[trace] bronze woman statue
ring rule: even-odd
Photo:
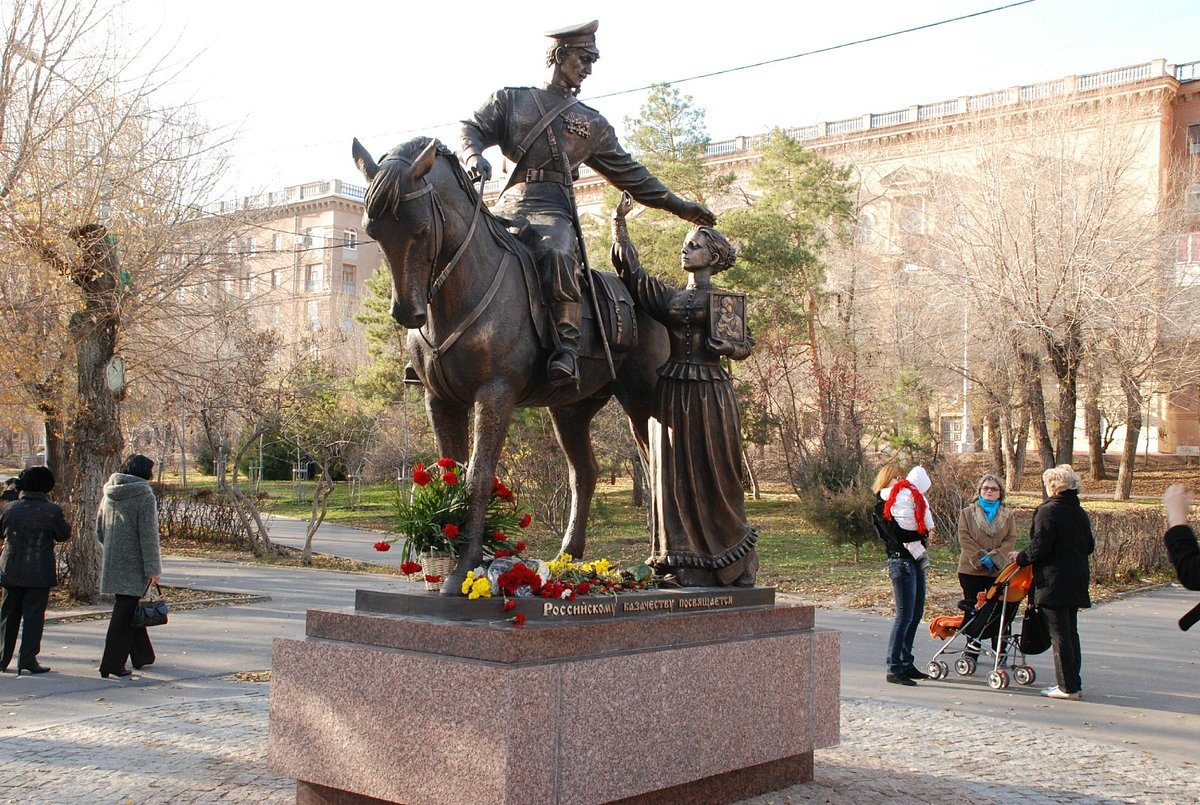
[[[652,499],[652,552],[648,562],[661,574],[683,586],[753,586],[759,563],[755,546],[758,534],[747,522],[744,506],[740,420],[730,377],[720,363],[721,355],[740,361],[749,355],[753,342],[748,333],[739,341],[710,334],[710,296],[718,294],[721,313],[728,314],[730,307],[712,286],[711,277],[734,264],[737,250],[714,228],[699,225],[688,233],[681,251],[681,266],[690,275],[686,289],[680,290],[644,273],[624,221],[634,202],[631,195],[624,193],[614,216],[613,263],[640,308],[668,328],[671,348],[670,357],[660,369],[649,424],[649,471]],[[723,332],[731,332],[725,320]]]

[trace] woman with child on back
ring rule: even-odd
[[[886,682],[911,686],[929,677],[915,667],[912,650],[917,628],[923,616],[926,591],[926,569],[930,563],[927,554],[929,538],[936,527],[925,495],[931,484],[928,474],[921,466],[914,467],[905,478],[898,464],[888,464],[879,470],[872,488],[877,495],[871,519],[885,548],[888,574],[892,582],[896,605],[896,614],[888,643]]]

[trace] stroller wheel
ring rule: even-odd
[[[1008,673],[1003,668],[989,673],[987,677],[987,684],[993,689],[1000,690],[1008,687],[1009,681]]]
[[[946,675],[943,671],[943,664],[937,661],[930,661],[927,666],[926,671],[931,680],[938,680],[942,678]]]
[[[1013,673],[1014,677],[1017,682],[1022,685],[1030,685],[1035,681],[1036,677],[1035,670],[1030,666],[1024,665],[1015,667]]]
[[[969,676],[974,674],[976,670],[976,661],[972,657],[966,656],[961,656],[955,660],[954,666],[957,673],[963,676]]]
[[[950,671],[949,665],[944,661],[940,661],[938,662],[940,674],[940,678],[948,678]]]

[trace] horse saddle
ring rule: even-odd
[[[588,277],[581,280],[582,316],[579,352],[582,357],[605,359],[604,347],[600,340],[600,329],[596,325],[596,312],[589,298],[590,293],[595,295],[600,318],[611,353],[626,352],[637,344],[638,334],[633,300],[623,282],[613,273],[587,269]],[[553,328],[548,304],[543,294],[538,269],[530,251],[526,249],[520,251],[520,261],[529,298],[529,308],[540,341],[544,349],[553,350]]]

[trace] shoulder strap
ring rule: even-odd
[[[522,162],[528,149],[539,135],[544,132],[561,113],[579,101],[575,96],[569,95],[549,110],[545,110],[536,89],[531,88],[530,93],[534,102],[543,114],[539,121],[530,129],[515,150],[515,158],[513,162],[513,168],[508,180],[501,194],[513,185],[515,178],[518,174]]]
[[[569,95],[545,113],[535,126],[531,128],[516,149],[516,158],[514,166],[520,163],[528,149],[534,141],[553,121],[561,113],[579,101],[575,96]],[[544,111],[540,97],[536,94],[538,90],[532,89],[532,96],[540,111]]]

